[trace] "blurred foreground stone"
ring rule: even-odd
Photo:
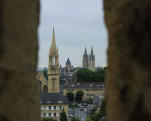
[[[151,121],[151,1],[149,0],[104,0],[105,21],[108,31],[109,38],[108,59],[108,67],[106,87],[107,103],[107,109],[108,121]]]
[[[35,73],[37,65],[37,52],[38,48],[37,39],[37,30],[39,22],[39,0],[1,0],[0,3],[0,121],[39,121],[40,117],[40,113],[39,98],[37,92],[35,78]]]

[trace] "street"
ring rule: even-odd
[[[87,112],[83,111],[82,110],[81,112],[79,107],[77,107],[73,109],[74,117],[78,118],[80,121],[85,121],[87,117]],[[70,120],[70,119],[69,118],[69,120]]]

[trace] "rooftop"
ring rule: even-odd
[[[40,100],[41,104],[69,104],[67,97],[64,96],[59,93],[48,93],[46,94],[41,94],[40,96]]]

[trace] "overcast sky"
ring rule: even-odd
[[[56,43],[59,49],[59,60],[61,65],[64,67],[68,57],[69,57],[73,66],[82,66],[82,56],[84,52],[85,46],[86,45],[89,54],[91,46],[93,46],[95,55],[96,57],[96,65],[106,66],[106,58],[107,38],[107,34],[106,29],[104,24],[103,11],[103,6],[102,0],[41,0],[41,10],[39,32],[39,60],[38,67],[47,67],[48,65],[48,55],[49,49],[51,45],[52,31],[53,25],[55,29],[55,31]]]

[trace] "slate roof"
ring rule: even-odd
[[[64,87],[67,88],[87,88],[85,89],[92,88],[99,88],[97,89],[101,88],[105,88],[103,87],[105,86],[103,82],[71,82],[73,83],[70,83]]]
[[[41,94],[40,97],[40,103],[43,104],[69,104],[69,102],[67,98],[67,97],[64,96],[59,93],[48,93],[46,94]]]
[[[67,65],[71,65],[70,59],[68,57],[66,64]]]

